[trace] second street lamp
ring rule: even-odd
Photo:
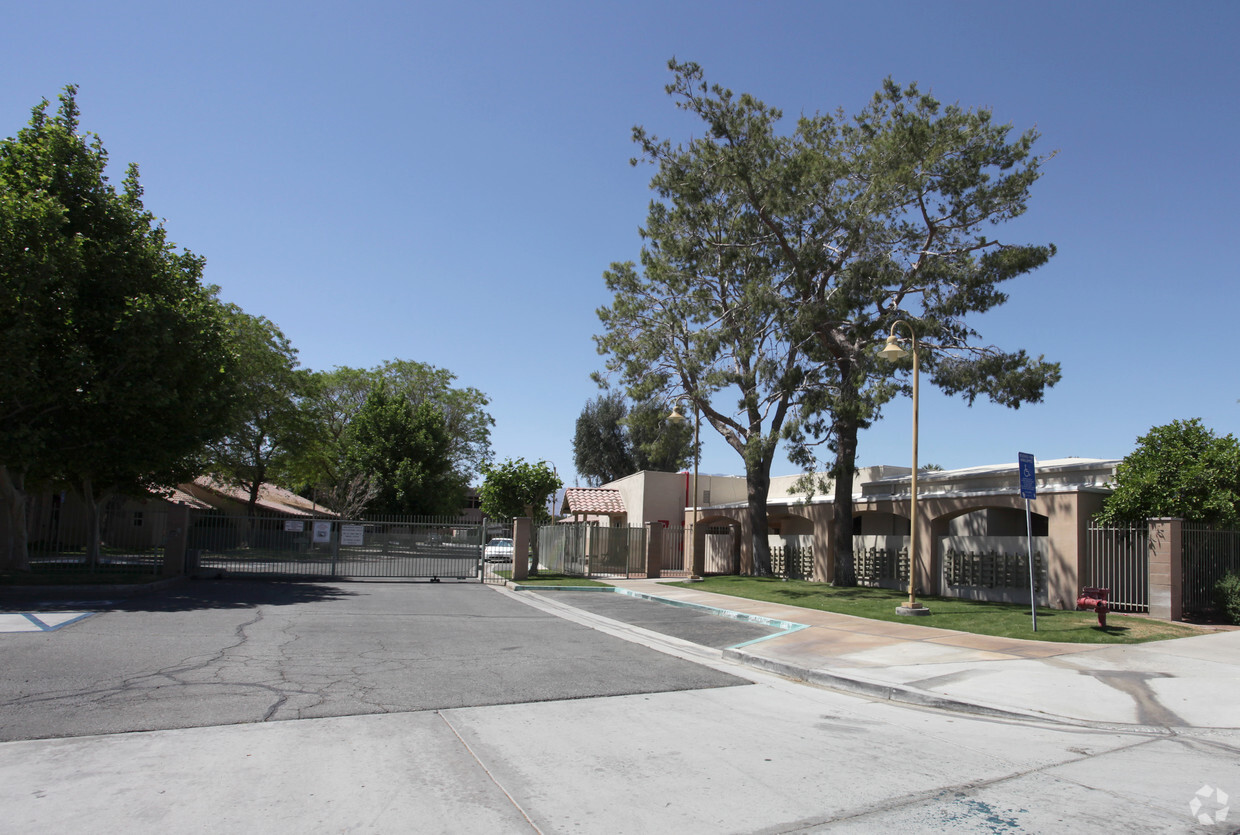
[[[912,439],[911,508],[910,515],[909,581],[909,601],[903,606],[897,607],[896,612],[902,615],[929,615],[929,609],[917,602],[915,592],[918,558],[917,548],[918,540],[917,507],[918,465],[918,395],[919,369],[916,337],[908,323],[898,319],[892,326],[884,348],[880,352],[880,356],[892,362],[909,354],[898,345],[899,338],[895,334],[896,327],[901,324],[908,331],[911,344],[913,385],[912,394],[913,416]]]

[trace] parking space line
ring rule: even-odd
[[[92,612],[44,612],[42,613],[6,613],[0,614],[0,633],[43,632],[54,631],[82,620],[96,613]]]

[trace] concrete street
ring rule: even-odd
[[[79,832],[675,832],[950,831],[961,832],[1234,831],[1240,814],[1219,820],[1240,784],[1240,731],[1233,727],[1114,725],[959,710],[927,709],[871,694],[840,692],[756,669],[735,656],[805,636],[808,628],[728,651],[709,645],[696,610],[687,626],[662,610],[591,612],[553,596],[464,584],[225,584],[190,584],[151,598],[123,602],[52,632],[0,634],[0,729],[0,830]]]

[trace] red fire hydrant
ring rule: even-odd
[[[1106,615],[1109,610],[1108,601],[1110,588],[1084,587],[1077,601],[1077,610],[1083,610],[1094,609],[1097,614],[1099,627],[1106,628]]]

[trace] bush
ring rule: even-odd
[[[1219,608],[1223,614],[1231,623],[1240,625],[1240,576],[1230,573],[1215,584],[1215,594]]]

